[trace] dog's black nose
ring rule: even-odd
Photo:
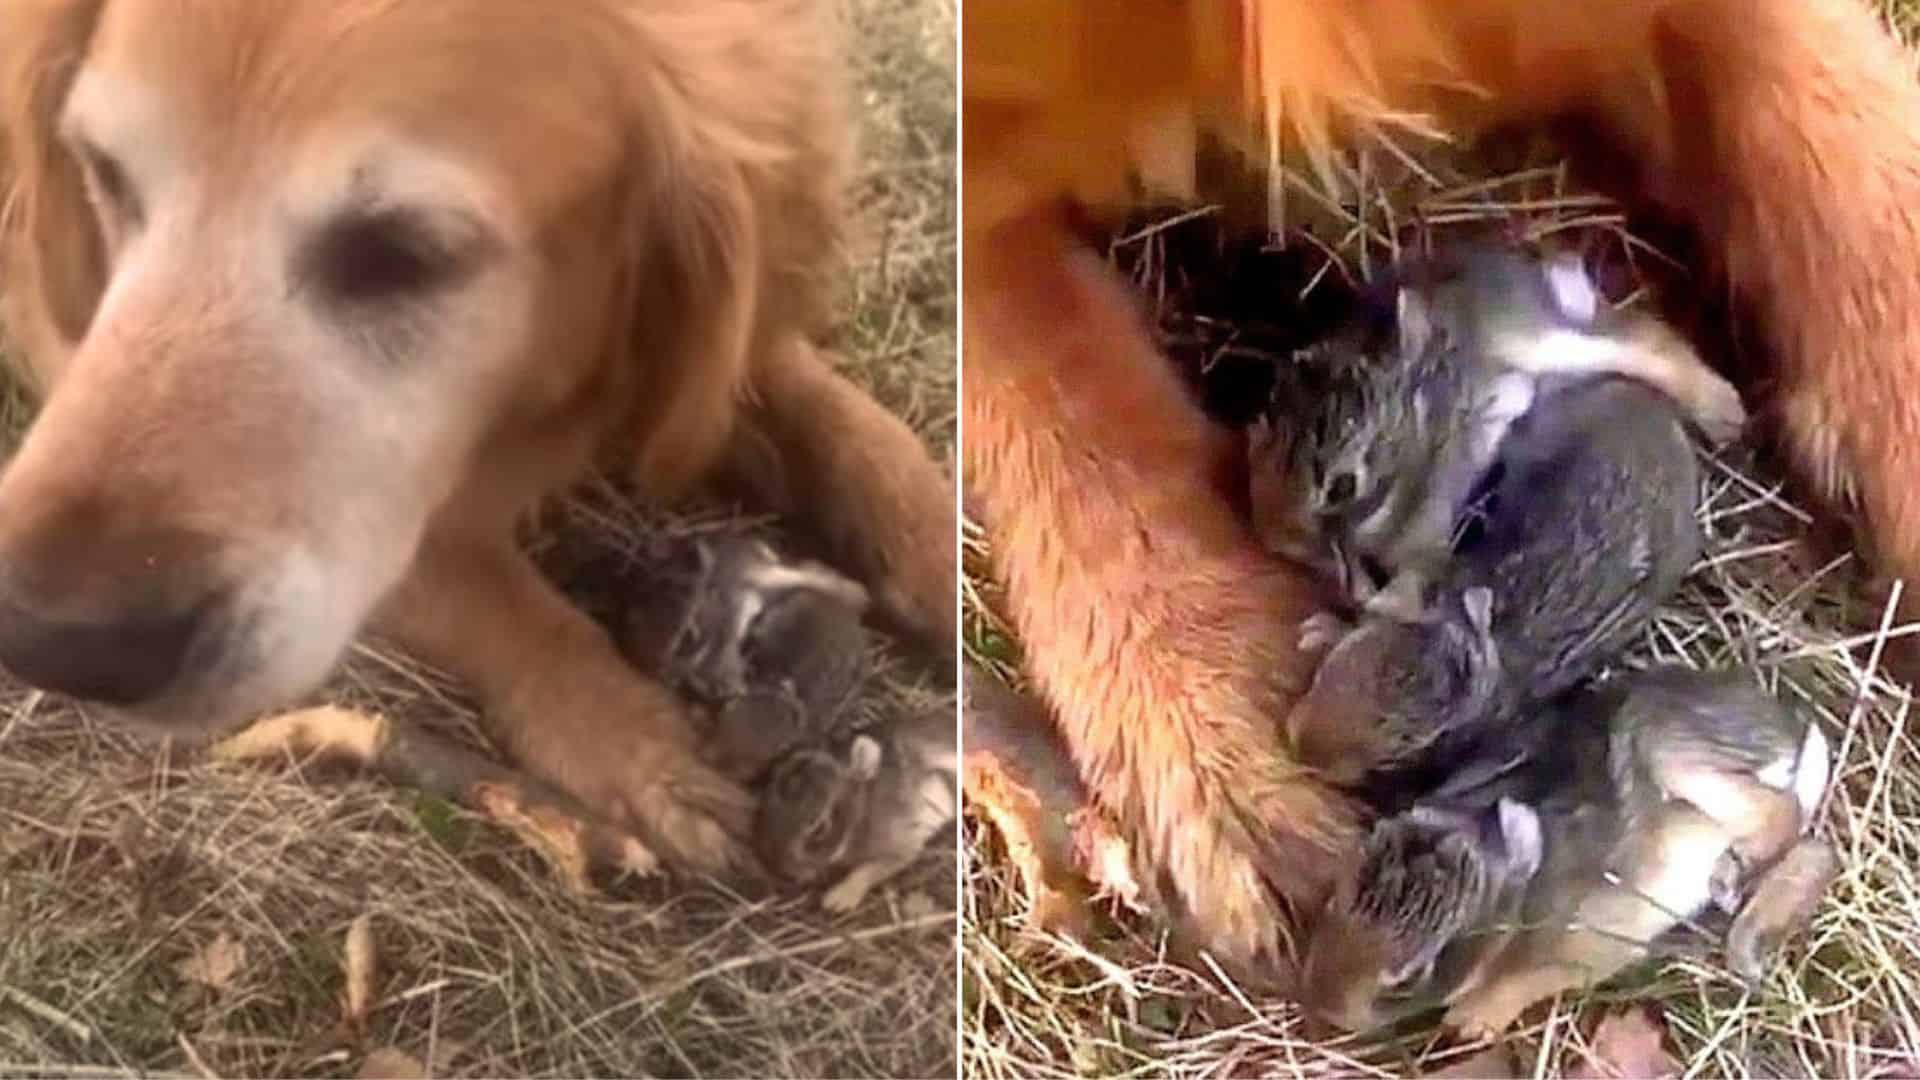
[[[22,681],[39,688],[80,699],[121,706],[135,705],[158,697],[177,676],[211,605],[137,605],[107,614],[81,618],[44,611],[20,590],[0,588],[0,666]]]

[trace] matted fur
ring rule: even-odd
[[[1176,916],[1205,946],[1249,976],[1286,978],[1285,908],[1320,895],[1342,864],[1316,855],[1341,848],[1351,826],[1336,796],[1304,767],[1356,733],[1317,731],[1314,717],[1288,714],[1304,675],[1292,623],[1313,605],[1305,578],[1264,561],[1219,479],[1230,450],[1180,392],[1122,291],[1076,243],[1064,207],[1118,211],[1146,185],[1191,194],[1196,136],[1214,133],[1263,164],[1326,169],[1333,147],[1387,127],[1468,139],[1496,124],[1559,122],[1638,164],[1621,193],[1686,222],[1765,335],[1769,378],[1747,386],[1804,478],[1836,503],[1864,511],[1863,541],[1890,574],[1920,576],[1920,278],[1904,265],[1920,242],[1920,90],[1902,53],[1858,0],[1643,0],[1579,6],[1528,0],[1245,0],[1232,6],[1120,0],[1093,8],[1065,1],[970,0],[964,10],[965,314],[964,465],[1036,684],[1049,698],[1094,799],[1125,823],[1144,862],[1172,888]]]
[[[642,492],[661,497],[727,474],[822,534],[837,562],[864,577],[892,616],[937,643],[954,632],[954,521],[945,478],[906,426],[838,375],[811,343],[836,255],[849,130],[826,10],[813,0],[594,0],[477,6],[452,0],[200,0],[160,6],[127,0],[4,0],[0,19],[0,167],[6,202],[0,256],[5,318],[45,404],[0,484],[0,571],[13,643],[35,634],[19,613],[37,607],[44,622],[108,623],[203,604],[212,608],[175,678],[115,714],[184,734],[219,730],[314,687],[367,624],[471,682],[510,753],[686,865],[719,869],[738,859],[748,798],[695,761],[680,703],[622,661],[605,634],[542,579],[513,543],[516,522],[538,501],[600,462],[631,470]],[[361,297],[352,282],[410,270],[393,247],[424,252],[430,278]]]

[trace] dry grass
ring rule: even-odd
[[[1851,554],[1831,555],[1818,522],[1791,499],[1762,455],[1739,448],[1707,461],[1707,553],[1682,590],[1621,664],[1673,661],[1700,667],[1755,666],[1771,689],[1817,718],[1837,747],[1836,786],[1818,826],[1842,853],[1843,870],[1812,929],[1758,987],[1743,986],[1708,951],[1663,941],[1658,959],[1602,990],[1534,1008],[1512,1040],[1524,1075],[1557,1076],[1579,1067],[1597,1016],[1621,1000],[1656,1002],[1687,1076],[1920,1076],[1920,757],[1905,730],[1912,697],[1877,669],[1885,638],[1920,628],[1893,626],[1862,600],[1862,572]],[[1687,276],[1627,229],[1615,207],[1572,188],[1553,159],[1508,146],[1484,157],[1420,151],[1417,166],[1384,148],[1356,160],[1342,200],[1295,183],[1289,193],[1290,225],[1313,228],[1276,255],[1224,225],[1220,208],[1162,212],[1122,229],[1111,255],[1155,305],[1167,350],[1213,392],[1215,407],[1233,407],[1237,364],[1254,369],[1341,314],[1344,284],[1384,265],[1400,244],[1434,242],[1463,230],[1499,229],[1517,237],[1579,244],[1610,268],[1606,283],[1615,297],[1658,281],[1667,300],[1689,301]],[[1250,999],[1212,974],[1165,964],[1155,925],[1118,916],[1093,952],[1026,932],[1016,884],[990,830],[969,822],[962,903],[962,1056],[969,1077],[1407,1075],[1447,1065],[1459,1052],[1439,1050],[1430,1027],[1318,1044],[1305,1035],[1293,1006]],[[991,610],[993,591],[979,576],[988,553],[969,531],[968,652],[1005,672],[1017,668],[1017,644]],[[1920,5],[1906,5],[1893,15],[1908,27]]]
[[[392,1046],[450,1075],[950,1076],[954,1068],[954,866],[938,852],[846,919],[823,918],[809,897],[745,898],[686,883],[651,882],[591,901],[564,894],[542,864],[503,833],[446,804],[365,781],[209,765],[96,727],[69,705],[14,688],[0,698],[0,1075],[353,1075],[370,1049]],[[856,197],[867,224],[837,339],[851,370],[948,453],[954,414],[954,11],[952,0],[844,0],[866,143]],[[665,517],[586,497],[563,508],[550,564],[591,607],[610,607],[605,572],[689,531],[764,527],[721,506]],[[472,738],[474,716],[454,686],[386,651],[364,647],[326,694]],[[358,916],[370,915],[379,961],[374,1006],[362,1030],[342,1025],[344,935]],[[949,677],[882,655],[883,676],[867,705],[881,711],[952,707]],[[193,956],[232,962],[217,988],[194,982],[181,968]]]

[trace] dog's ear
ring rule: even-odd
[[[657,496],[672,496],[699,480],[723,451],[733,434],[735,405],[744,388],[762,316],[763,259],[757,206],[733,163],[705,155],[674,167],[673,174],[644,193],[627,238],[634,285],[631,307],[631,351],[625,361],[638,366],[641,390],[636,406],[635,429],[641,438],[634,468],[644,489]]]
[[[823,250],[838,247],[833,230],[838,195],[842,162],[821,157],[823,136],[811,111],[768,87],[794,88],[833,75],[824,21],[818,42],[802,31],[772,41],[764,29],[765,8],[737,0],[711,0],[662,12],[656,4],[627,7],[638,60],[627,73],[628,122],[635,196],[627,239],[634,294],[630,338],[639,381],[637,478],[654,494],[670,494],[701,478],[734,437],[735,404],[748,390],[755,357],[767,352],[773,329],[796,326],[797,304],[814,310]],[[795,184],[830,184],[833,196],[816,198],[819,189],[799,190]]]
[[[32,357],[73,347],[85,333],[105,284],[105,253],[79,168],[57,139],[58,119],[104,0],[28,0],[8,5],[4,30],[0,30],[0,282],[6,326]]]

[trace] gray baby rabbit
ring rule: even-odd
[[[835,913],[854,909],[871,889],[913,864],[931,838],[956,820],[958,812],[958,754],[953,713],[932,710],[887,726],[794,748],[773,765],[759,808],[754,841],[765,864],[795,884],[810,884],[837,877],[821,898],[822,907]]]
[[[1553,735],[1460,762],[1456,776],[1420,804],[1375,824],[1359,875],[1336,893],[1309,933],[1303,984],[1315,989],[1309,1008],[1340,1027],[1359,1030],[1446,1006],[1446,1024],[1472,1037],[1497,1035],[1535,1000],[1605,980],[1646,954],[1648,943],[1716,902],[1738,907],[1725,947],[1732,968],[1756,976],[1781,938],[1802,926],[1834,873],[1833,852],[1805,831],[1829,780],[1829,751],[1824,734],[1738,673],[1708,674],[1670,667],[1626,676],[1555,703],[1538,729]]]
[[[781,670],[780,679],[823,695],[845,694],[856,681],[848,678],[851,654],[863,651],[839,648],[854,637],[869,600],[863,585],[822,564],[805,560],[785,560],[766,542],[749,536],[728,536],[699,545],[700,572],[671,648],[690,688],[704,697],[720,701],[747,691],[756,667]]]
[[[1576,256],[1536,259],[1520,252],[1471,246],[1402,267],[1391,331],[1361,324],[1313,351],[1276,389],[1276,416],[1251,439],[1254,525],[1271,550],[1335,571],[1353,599],[1375,611],[1414,621],[1424,609],[1423,591],[1448,559],[1462,515],[1511,426],[1552,384],[1604,375],[1630,376],[1662,391],[1715,442],[1737,435],[1746,417],[1735,389],[1705,366],[1690,345],[1666,324],[1641,312],[1608,310]]]
[[[677,620],[663,618],[656,610],[635,608],[626,631],[627,650],[644,664],[649,658],[683,689],[712,706],[712,722],[702,751],[711,763],[736,779],[753,780],[790,747],[834,728],[868,674],[868,638],[861,620],[869,600],[861,584],[817,562],[783,559],[769,544],[748,536],[729,536],[698,545],[698,568]]]
[[[1680,583],[1702,548],[1695,515],[1700,494],[1699,467],[1675,406],[1664,395],[1632,379],[1579,381],[1551,390],[1511,425],[1493,465],[1481,528],[1442,569],[1430,610],[1416,623],[1371,612],[1336,639],[1299,706],[1318,729],[1349,732],[1360,745],[1316,756],[1310,746],[1301,751],[1339,782],[1355,782],[1370,772],[1376,806],[1393,813],[1392,800],[1428,791],[1482,743],[1510,738],[1516,726],[1530,723],[1527,707],[1573,688],[1633,638]]]

